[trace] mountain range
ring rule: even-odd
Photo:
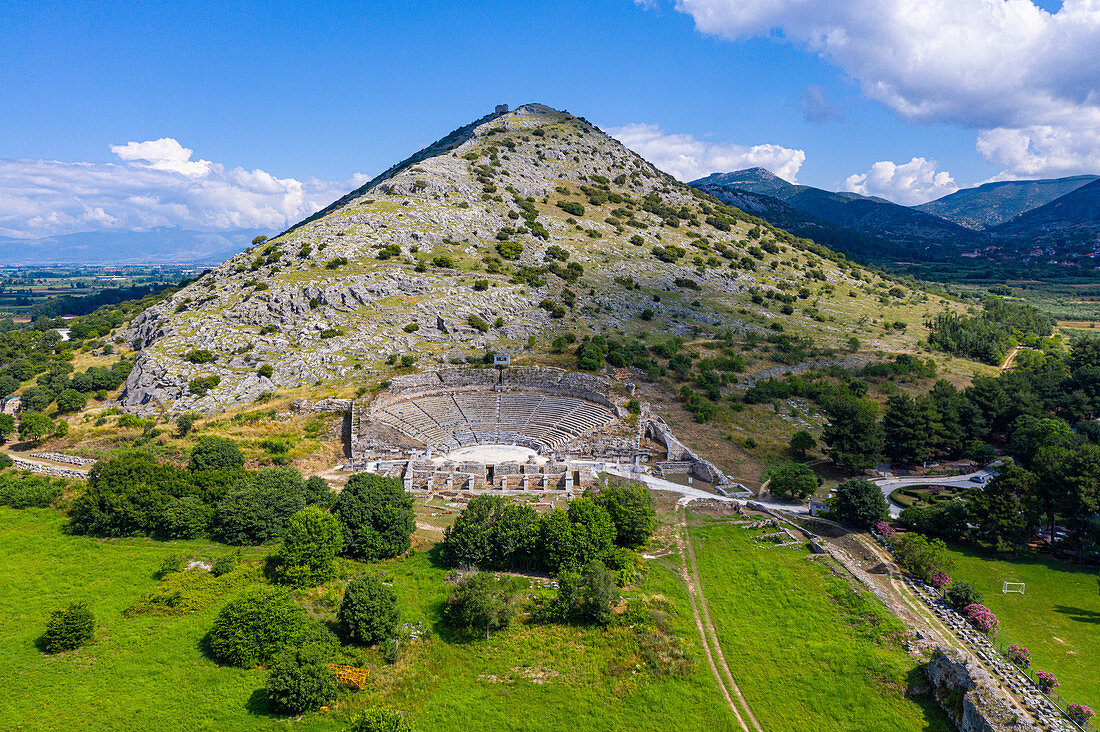
[[[960,258],[1093,266],[1100,227],[1100,180],[1095,176],[1078,176],[1047,180],[1001,181],[966,189],[918,206],[906,207],[878,198],[793,184],[759,167],[713,175],[691,182],[696,188],[797,234],[852,255],[876,261],[939,261]]]
[[[7,265],[136,264],[172,264],[217,263],[245,249],[253,237],[263,232],[251,229],[208,232],[167,227],[142,231],[110,231],[84,232],[31,239],[0,237],[0,264]]]

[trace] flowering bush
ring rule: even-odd
[[[885,521],[879,521],[874,526],[874,531],[888,541],[896,535],[896,531]]]
[[[1029,649],[1015,644],[1007,646],[1006,652],[1010,660],[1017,665],[1025,668],[1029,666],[1031,661],[1031,655]]]
[[[1048,693],[1056,687],[1060,686],[1060,683],[1054,674],[1051,672],[1036,670],[1035,674],[1040,688],[1044,693]]]
[[[951,582],[951,577],[942,571],[936,571],[931,577],[931,584],[936,588],[941,590],[948,586]]]
[[[979,603],[973,603],[963,608],[963,614],[971,623],[976,628],[984,633],[995,633],[999,625],[999,621],[995,615],[985,606]]]
[[[1086,705],[1074,703],[1068,704],[1068,712],[1071,719],[1078,724],[1084,724],[1096,715],[1095,711]]]

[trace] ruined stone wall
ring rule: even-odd
[[[1007,701],[991,675],[973,663],[959,650],[937,645],[925,670],[937,699],[960,732],[1040,732],[1038,728]]]
[[[737,487],[739,493],[744,491],[744,487],[734,482],[719,469],[716,465],[700,456],[676,438],[666,423],[658,416],[654,415],[647,410],[643,416],[645,420],[645,431],[655,440],[664,443],[668,452],[666,460],[673,463],[680,462],[689,462],[691,466],[691,473],[695,476],[709,482],[718,488]]]

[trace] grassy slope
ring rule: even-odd
[[[1053,671],[1063,685],[1058,690],[1067,700],[1085,703],[1094,708],[1100,707],[1100,678],[1096,671],[1096,660],[1100,655],[1100,598],[1097,591],[1096,569],[1077,567],[1066,562],[1029,555],[1010,560],[1001,559],[967,546],[955,545],[951,550],[956,565],[951,576],[970,582],[984,594],[984,602],[999,618],[1002,635],[1006,640],[1027,646],[1032,652],[1033,665],[1040,669]],[[1026,582],[1025,594],[1002,594],[1003,581]]]
[[[901,624],[889,618],[877,602],[862,599],[850,593],[845,582],[805,559],[805,548],[759,549],[751,536],[762,533],[696,519],[691,533],[697,555],[700,577],[727,661],[736,680],[765,730],[807,729],[822,730],[876,729],[881,730],[952,729],[942,714],[927,697],[919,703],[903,696],[917,665],[896,640]]]

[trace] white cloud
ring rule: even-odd
[[[659,168],[684,181],[690,181],[714,172],[725,172],[752,167],[762,167],[791,182],[796,181],[799,169],[805,160],[805,154],[802,150],[786,148],[778,145],[765,144],[748,147],[727,143],[712,143],[701,141],[690,135],[667,133],[655,124],[635,123],[608,129],[609,134]]]
[[[850,175],[845,181],[842,190],[868,196],[876,196],[905,205],[913,205],[935,199],[954,192],[959,189],[949,172],[936,170],[936,161],[914,156],[910,162],[899,165],[891,161],[875,162],[867,173]]]
[[[95,230],[143,230],[164,226],[212,231],[242,228],[279,230],[315,212],[369,179],[360,173],[345,181],[300,180],[276,177],[262,170],[226,169],[224,165],[206,160],[191,160],[193,152],[170,137],[110,147],[122,163],[79,163],[32,159],[0,160],[0,236],[35,237]]]
[[[735,40],[759,35],[792,41],[833,62],[858,81],[865,95],[882,102],[905,119],[959,125],[980,130],[979,153],[1006,166],[1005,175],[1066,173],[1090,169],[1100,148],[1095,130],[1100,127],[1100,0],[1065,0],[1057,12],[1044,11],[1029,0],[676,0],[677,9],[692,16],[699,31]],[[1000,130],[1014,131],[1029,137],[1026,154],[1017,154],[997,144],[1008,139]],[[1062,152],[1085,153],[1076,164],[1061,158]]]

